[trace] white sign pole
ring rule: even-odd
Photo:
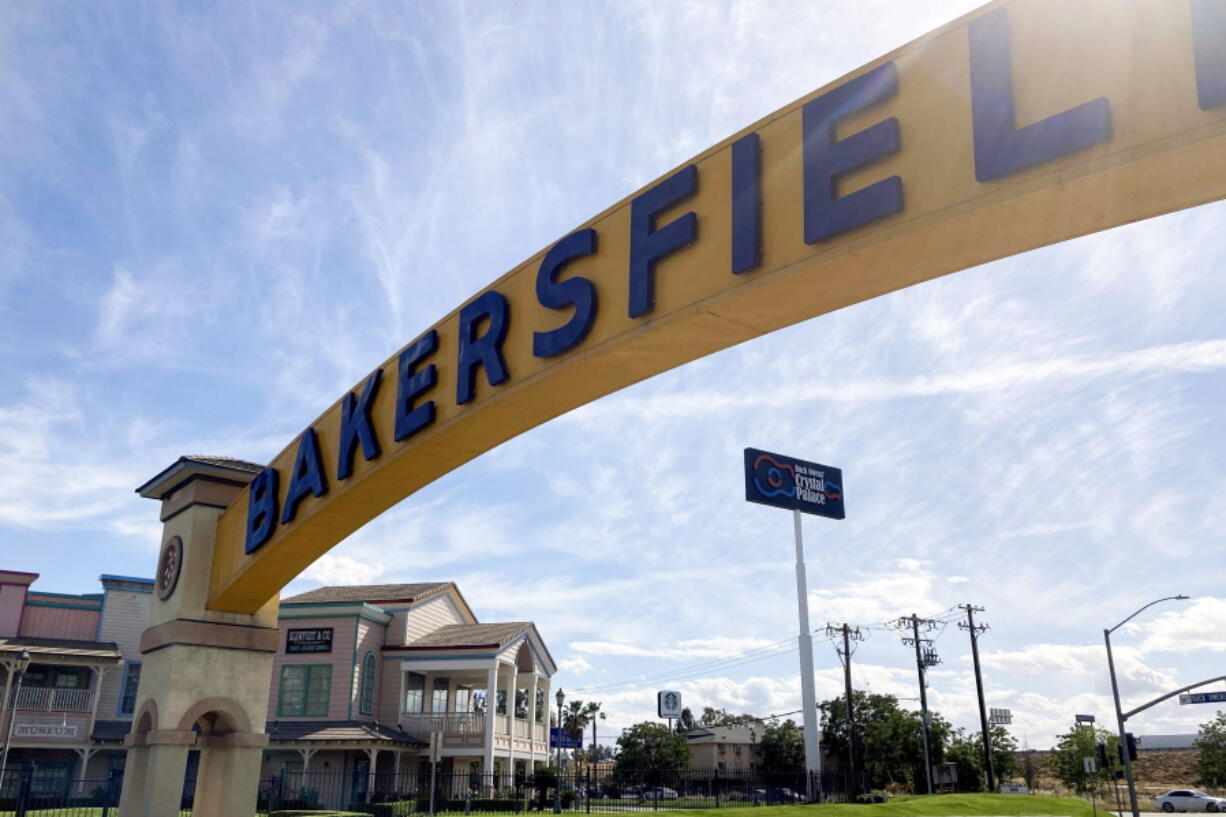
[[[802,691],[803,723],[805,750],[805,765],[810,777],[808,785],[810,802],[816,799],[816,790],[821,785],[813,780],[815,774],[820,781],[821,762],[817,721],[812,638],[811,640],[807,596],[807,584],[800,511],[793,510],[794,518],[798,604],[800,668]]]

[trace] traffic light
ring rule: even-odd
[[[1138,745],[1137,741],[1132,733],[1125,733],[1128,756],[1131,762],[1137,760],[1138,754]]]
[[[1107,746],[1103,741],[1096,744],[1096,756],[1099,769],[1107,769],[1110,765],[1108,761]]]

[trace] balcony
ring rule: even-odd
[[[33,711],[68,712],[89,713],[92,709],[94,691],[90,689],[68,689],[25,687],[14,691],[13,698],[14,708],[18,710]]]
[[[484,737],[486,718],[485,713],[424,713],[402,712],[399,723],[406,732],[417,737],[426,738],[433,732],[442,732],[445,737],[456,736]],[[512,737],[524,741],[545,742],[547,737],[545,725],[534,724],[525,719],[515,717]],[[494,728],[496,740],[508,738],[508,716],[499,714],[495,716]]]

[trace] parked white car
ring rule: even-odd
[[[1211,796],[1202,791],[1196,790],[1172,790],[1154,798],[1157,805],[1165,812],[1173,812],[1202,811],[1213,812],[1226,811],[1226,799]]]

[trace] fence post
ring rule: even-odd
[[[587,770],[586,785],[586,813],[591,814],[592,783],[592,769],[590,765]]]
[[[18,787],[18,792],[15,807],[15,817],[26,817],[29,806],[29,801],[32,790],[32,780],[34,770],[32,766],[26,766],[20,770],[20,777]]]

